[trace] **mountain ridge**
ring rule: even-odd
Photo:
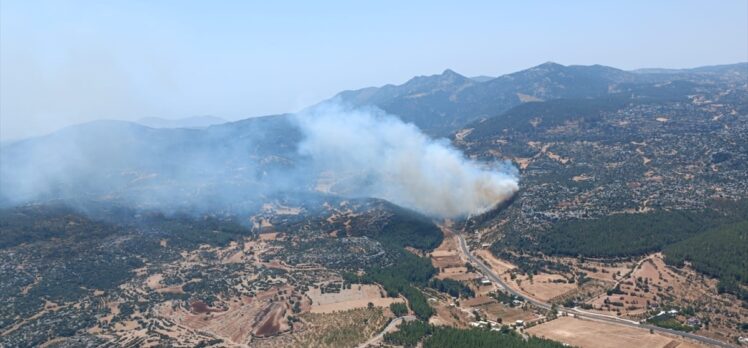
[[[465,125],[480,119],[496,116],[524,102],[566,98],[595,98],[614,92],[618,85],[629,83],[658,82],[670,80],[701,80],[714,77],[739,81],[742,76],[748,76],[748,62],[712,67],[701,67],[670,72],[666,74],[629,71],[602,65],[564,65],[553,62],[547,62],[527,69],[480,81],[466,77],[450,69],[446,69],[440,74],[413,77],[401,85],[388,84],[380,87],[370,87],[343,91],[335,95],[331,100],[340,100],[355,106],[374,106],[414,124],[433,136],[443,136]],[[700,71],[709,71],[709,73],[697,73]]]
[[[201,128],[228,122],[225,119],[209,115],[205,115],[203,116],[195,116],[172,119],[157,117],[145,117],[138,120],[135,122],[152,128]]]

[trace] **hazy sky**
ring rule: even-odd
[[[101,118],[133,120],[151,116],[173,118],[207,114],[232,119],[297,110],[344,90],[404,81],[413,76],[435,74],[449,68],[465,75],[500,75],[549,61],[565,64],[602,64],[627,69],[647,67],[687,67],[748,61],[748,1],[525,1],[506,4],[495,1],[370,1],[300,1],[296,2],[266,1],[60,1],[0,0],[0,139],[6,140],[49,132],[66,125]]]

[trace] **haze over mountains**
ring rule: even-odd
[[[118,198],[151,206],[193,208],[220,202],[222,207],[259,204],[261,195],[290,190],[312,190],[325,168],[316,168],[318,174],[310,175],[305,163],[308,159],[298,153],[297,146],[305,136],[292,115],[275,115],[221,124],[221,118],[199,117],[172,121],[145,119],[140,122],[150,127],[119,121],[100,121],[70,127],[47,136],[29,139],[4,146],[2,153],[3,202],[20,202],[36,199],[99,197]],[[510,124],[528,125],[528,111],[560,115],[565,112],[555,106],[567,100],[589,100],[570,104],[586,105],[602,97],[619,100],[605,105],[614,106],[638,98],[660,98],[669,93],[681,98],[719,83],[745,88],[748,63],[681,70],[665,70],[628,72],[605,66],[565,66],[553,63],[546,63],[529,69],[480,82],[449,70],[437,75],[415,77],[401,85],[389,85],[342,92],[330,100],[354,108],[375,107],[416,126],[431,136],[453,136],[456,131],[472,123],[481,122],[471,137],[495,134]],[[360,195],[366,190],[350,188],[344,189],[338,184],[339,191]],[[338,112],[339,122],[345,122],[345,113]],[[359,148],[352,150],[362,152],[371,149]]]
[[[195,116],[177,119],[167,119],[156,117],[148,117],[139,119],[135,122],[153,128],[201,128],[223,123],[227,122],[227,120],[218,117],[206,115],[207,116]]]

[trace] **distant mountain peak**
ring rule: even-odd
[[[555,62],[549,61],[546,62],[541,64],[533,68],[553,69],[565,68],[565,66],[561,64]]]
[[[439,80],[454,83],[454,82],[463,83],[470,82],[471,80],[465,76],[462,75],[450,69],[445,69],[441,75],[439,75]]]
[[[442,74],[429,75],[425,76],[418,76],[408,80],[405,84],[398,86],[393,86],[393,88],[402,88],[409,93],[413,92],[415,90],[420,90],[424,92],[434,91],[434,89],[455,88],[465,84],[472,83],[472,80],[462,75],[457,73],[450,69],[446,69]]]
[[[417,76],[408,81],[421,80],[443,81],[446,80],[469,80],[468,78],[458,73],[451,69],[446,69],[440,74]]]

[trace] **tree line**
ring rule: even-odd
[[[416,347],[422,340],[424,348],[442,348],[462,347],[473,348],[496,347],[519,348],[551,348],[564,347],[561,343],[532,336],[526,339],[505,326],[499,331],[493,331],[483,328],[458,329],[453,327],[433,326],[419,320],[403,323],[398,326],[399,330],[395,332],[385,334],[384,341],[389,344],[407,347]]]

